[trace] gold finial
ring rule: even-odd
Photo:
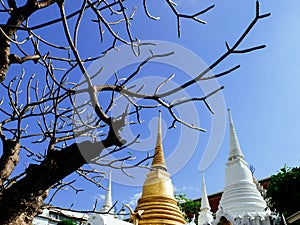
[[[165,163],[163,147],[162,142],[161,122],[161,110],[159,110],[158,126],[157,139],[154,155],[154,157],[152,163],[151,169],[161,169],[167,171],[167,169]]]

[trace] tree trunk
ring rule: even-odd
[[[112,141],[107,139],[101,142],[93,143],[89,141],[85,141],[77,145],[76,142],[62,150],[58,151],[54,150],[50,151],[45,159],[40,165],[30,164],[26,171],[26,176],[12,185],[7,189],[3,190],[0,194],[0,225],[11,225],[16,224],[21,225],[30,224],[35,216],[40,210],[44,200],[47,196],[50,187],[64,178],[92,159],[99,155],[103,149],[114,144]],[[80,151],[84,151],[85,158],[84,159]]]

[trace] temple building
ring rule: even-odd
[[[147,175],[146,179],[143,186],[142,195],[139,199],[135,212],[136,213],[140,212],[141,219],[138,222],[139,225],[178,225],[186,223],[178,206],[178,203],[174,196],[174,192],[172,182],[165,163],[163,147],[162,143],[161,124],[161,111],[159,115],[158,127],[157,140],[153,159],[150,171]]]
[[[230,142],[229,155],[225,172],[225,185],[216,213],[212,213],[207,193],[204,174],[202,171],[202,195],[200,212],[198,218],[198,225],[280,225],[280,217],[271,213],[264,198],[265,194],[265,190],[254,178],[242,153],[230,112],[228,113],[229,119]],[[124,205],[130,210],[131,223],[142,225],[178,225],[182,224],[191,225],[196,225],[194,217],[190,223],[186,223],[178,206],[178,202],[174,197],[173,185],[166,167],[162,142],[161,123],[161,112],[158,121],[158,128],[156,145],[151,167],[147,175],[143,186],[142,195],[139,199],[135,210],[132,210],[128,205]],[[87,224],[108,225],[125,225],[130,223],[118,219],[111,215],[100,215],[92,216]],[[112,209],[111,188],[111,181],[109,180],[108,188],[101,212],[105,212],[109,211],[113,213]]]
[[[213,210],[211,210],[210,201],[207,195],[204,173],[202,171],[202,191],[201,206],[198,218],[198,225],[280,225],[282,220],[280,216],[272,214],[268,207],[265,199],[266,191],[253,176],[250,170],[240,147],[236,132],[231,115],[229,110],[229,131],[230,145],[228,158],[225,171],[225,186],[223,192],[213,195]],[[89,225],[133,225],[172,225],[196,225],[195,220],[195,215],[190,223],[186,223],[178,206],[178,203],[174,196],[173,185],[169,174],[167,170],[162,142],[161,121],[161,111],[158,120],[158,127],[156,144],[153,158],[150,170],[147,174],[143,187],[141,196],[138,200],[135,210],[131,209],[129,205],[123,205],[129,209],[130,214],[130,218],[125,221],[118,215],[114,212],[112,201],[111,182],[111,173],[109,177],[108,185],[103,205],[99,213],[94,213],[90,214],[88,220],[85,214],[85,220],[83,223]]]

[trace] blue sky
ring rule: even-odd
[[[229,75],[218,80],[219,84],[226,87],[222,93],[224,97],[226,108],[231,108],[233,118],[242,150],[248,163],[255,167],[255,177],[260,180],[276,173],[285,163],[289,166],[299,166],[300,161],[299,144],[299,105],[300,95],[299,91],[300,27],[298,12],[300,4],[297,0],[287,1],[261,1],[261,13],[271,12],[271,16],[259,22],[249,35],[241,46],[246,48],[254,45],[267,44],[266,49],[242,55],[234,55],[225,60],[213,73],[219,72],[227,68],[240,64],[241,68]],[[250,22],[254,15],[255,1],[214,1],[216,7],[201,18],[207,21],[207,25],[201,25],[195,22],[187,20],[182,20],[182,38],[177,38],[175,18],[161,1],[152,1],[149,8],[153,15],[162,17],[159,21],[146,21],[140,22],[138,19],[132,23],[136,26],[135,34],[142,40],[160,40],[174,42],[192,51],[201,58],[205,63],[209,64],[225,51],[225,40],[230,44],[234,42]],[[207,144],[211,129],[211,119],[210,114],[198,105],[203,116],[200,120],[207,132],[201,133],[191,157],[180,171],[171,175],[176,192],[186,193],[188,198],[196,198],[201,197],[201,182],[199,165]],[[206,182],[208,194],[222,191],[224,184],[224,171],[229,149],[228,127],[226,127],[224,138],[218,154],[214,160],[205,171]],[[114,201],[133,203],[141,191],[141,187],[120,184],[119,180],[115,181],[112,188]],[[163,112],[164,126],[164,138],[163,142],[167,159],[174,149],[174,139],[176,131],[166,129],[170,123],[170,119],[167,113]],[[156,121],[157,113],[152,111],[145,115],[145,124],[143,128],[137,128],[152,140],[154,149],[155,141]],[[93,204],[92,199],[103,197],[104,191],[91,186],[89,193],[80,194],[75,207],[88,207]],[[188,13],[209,6],[209,2],[202,2],[192,1],[178,1],[178,8]],[[141,9],[141,4],[137,3],[138,9],[136,18],[140,18],[143,13]],[[57,201],[58,205],[65,201],[65,195],[61,194]],[[168,167],[172,166],[173,162],[168,162]],[[192,89],[193,93],[200,91]]]
[[[240,47],[245,48],[263,44],[268,45],[265,49],[247,54],[231,56],[211,72],[216,74],[240,63],[241,68],[231,74],[218,79],[218,84],[226,86],[222,92],[225,108],[231,108],[232,114],[240,144],[246,161],[255,167],[255,177],[260,180],[276,173],[285,163],[289,166],[299,166],[300,162],[299,146],[300,142],[299,133],[300,119],[299,94],[300,38],[300,25],[299,12],[300,4],[299,0],[281,1],[277,0],[271,1],[261,0],[261,13],[272,13],[271,17],[261,20],[251,32]],[[205,26],[189,20],[183,19],[181,23],[182,38],[177,38],[176,19],[167,5],[157,0],[149,1],[149,10],[155,16],[161,16],[159,21],[144,20],[144,14],[141,2],[136,0],[133,5],[138,7],[136,18],[132,23],[135,36],[142,40],[156,40],[173,42],[191,51],[209,65],[226,51],[225,41],[232,45],[254,17],[255,9],[255,1],[251,0],[244,1],[232,0],[225,1],[219,0],[214,1],[215,8],[200,18],[208,22]],[[201,197],[201,176],[199,166],[211,134],[211,125],[212,117],[202,104],[197,104],[197,116],[200,115],[200,123],[208,132],[199,134],[182,139],[182,134],[186,131],[180,125],[177,129],[167,130],[171,123],[171,119],[167,112],[163,110],[164,147],[167,159],[182,140],[192,143],[196,141],[195,145],[186,144],[186,148],[194,148],[189,150],[181,149],[181,151],[191,152],[189,160],[185,161],[178,173],[171,173],[176,192],[186,193],[188,198],[196,198]],[[205,173],[208,195],[223,190],[225,166],[229,150],[228,126],[226,127],[224,137],[217,155],[213,161],[207,163]],[[71,192],[61,192],[57,197],[54,203],[60,206],[69,206],[75,200],[74,208],[90,209],[96,198],[100,198],[100,203],[105,191],[83,181],[79,185],[84,186],[87,191],[76,196]],[[143,116],[144,124],[131,128],[133,133],[142,133],[142,146],[129,150],[141,157],[152,143],[155,147],[155,139],[157,110],[145,111]],[[123,178],[116,178],[112,186],[113,200],[119,200],[118,209],[121,203],[133,201],[141,191],[141,187],[135,185],[137,181],[132,180],[132,184],[120,184]],[[183,0],[177,1],[179,10],[186,13],[192,13],[207,7],[212,3],[207,1]],[[163,65],[152,63],[142,71],[141,77],[153,76],[158,77],[167,77],[171,68]],[[94,48],[94,44],[89,38],[90,27],[82,26],[81,31],[83,44],[81,48],[81,54],[86,55],[95,53],[100,50]],[[180,84],[188,77],[177,68],[173,68],[176,75],[173,82]],[[197,86],[188,90],[188,95],[201,96],[203,90]],[[56,42],[65,42],[54,35],[50,37]],[[176,161],[167,161],[168,168],[176,165]],[[130,68],[125,68],[119,72],[126,74]],[[141,153],[137,150],[145,147],[147,142],[147,149]],[[61,26],[54,26],[53,31],[58,32]],[[222,115],[227,117],[226,110],[221,110]],[[74,10],[70,3],[68,11]],[[56,13],[54,8],[50,11]],[[224,132],[220,127],[220,133]],[[34,18],[39,20],[44,18]]]

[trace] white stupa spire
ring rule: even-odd
[[[108,210],[110,214],[113,214],[114,212],[112,208],[111,210],[112,206],[112,200],[111,183],[111,171],[109,175],[108,185],[104,201],[102,207],[100,211],[103,212],[108,212]]]
[[[202,190],[201,205],[200,212],[198,218],[198,225],[211,224],[213,220],[212,212],[210,211],[211,209],[208,199],[207,194],[205,182],[204,175],[204,170],[202,173]]]
[[[256,215],[258,214],[263,215],[267,214],[265,210],[267,206],[266,203],[257,188],[253,181],[252,173],[251,172],[246,161],[245,161],[241,150],[239,144],[233,123],[230,113],[229,112],[230,134],[230,152],[228,161],[225,173],[225,186],[224,191],[221,198],[218,213],[217,211],[217,216],[225,212],[231,216],[231,217],[242,216],[246,214],[251,215]]]
[[[244,158],[244,157],[241,150],[238,139],[236,133],[232,118],[231,116],[230,109],[228,109],[229,122],[230,128],[230,150],[229,154],[228,161],[229,162],[237,158]]]

